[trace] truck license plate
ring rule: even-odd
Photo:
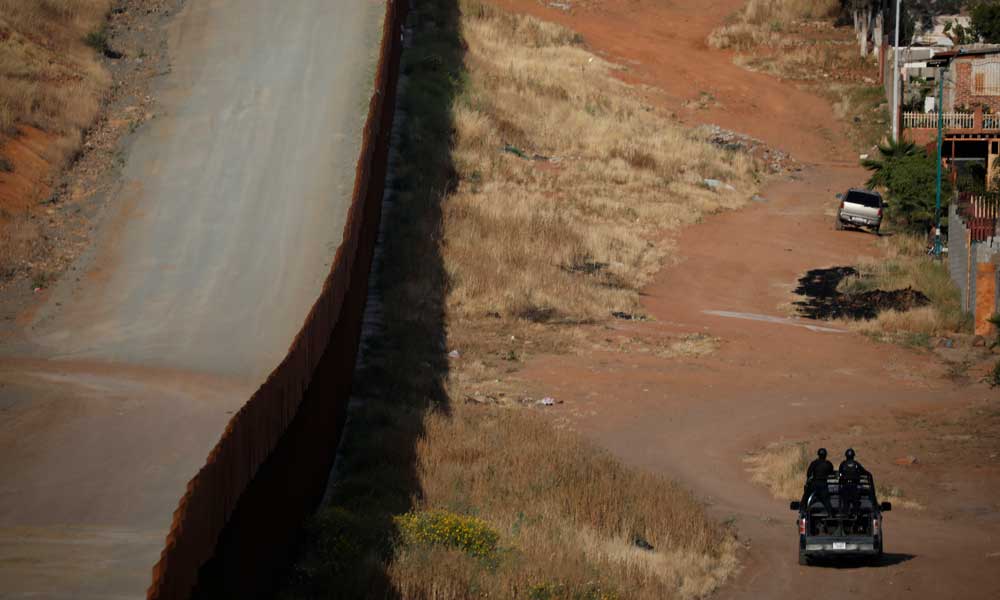
[[[846,550],[846,542],[833,542],[833,549],[836,550]]]

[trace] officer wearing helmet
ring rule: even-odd
[[[827,480],[830,475],[834,473],[834,468],[832,464],[827,458],[827,449],[819,448],[817,452],[817,458],[811,462],[807,469],[806,480],[801,505],[807,510],[810,495],[814,495],[819,499],[830,516],[834,514],[830,500]]]
[[[860,501],[858,492],[861,476],[866,475],[870,478],[872,502],[875,503],[874,492],[874,481],[870,474],[860,463],[855,460],[855,452],[851,447],[845,451],[845,460],[841,462],[838,469],[842,488],[842,496],[849,513],[860,509]]]

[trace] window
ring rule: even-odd
[[[980,59],[975,59],[972,61],[971,94],[979,96],[1000,96],[1000,57],[991,56]]]

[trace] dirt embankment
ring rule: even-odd
[[[1,68],[3,123],[0,138],[0,339],[7,333],[19,313],[34,304],[86,247],[121,170],[121,144],[126,137],[157,114],[149,88],[151,80],[168,68],[165,22],[180,9],[186,0],[71,0],[59,10],[45,8],[46,3],[5,0],[0,5]]]

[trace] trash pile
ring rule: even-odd
[[[764,167],[771,173],[779,173],[783,171],[801,170],[800,166],[785,152],[768,147],[764,141],[754,137],[724,129],[716,125],[707,125],[698,129],[706,134],[709,142],[724,149],[736,152],[745,152],[761,162]]]

